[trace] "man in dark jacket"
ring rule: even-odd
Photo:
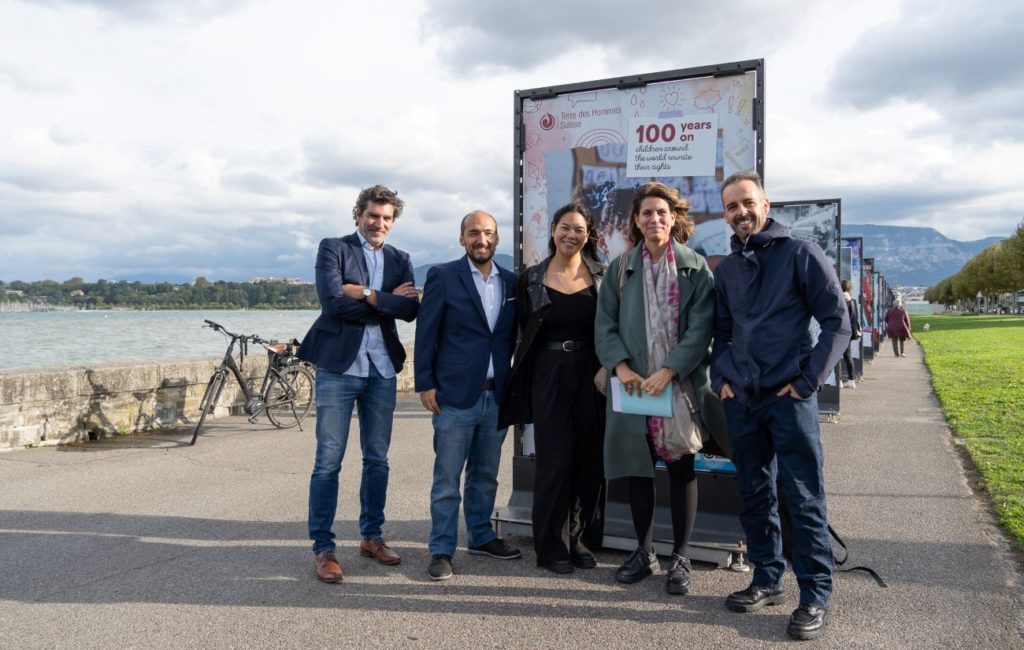
[[[460,502],[464,510],[468,553],[503,559],[521,558],[521,551],[497,537],[491,522],[498,484],[497,479],[506,428],[498,427],[498,401],[507,380],[516,336],[515,273],[498,266],[492,259],[499,241],[496,221],[492,215],[479,209],[465,216],[460,227],[460,243],[467,253],[463,257],[431,268],[426,278],[415,340],[415,388],[424,407],[433,414],[435,458],[431,491],[431,529],[428,547],[431,557],[427,575],[435,581],[452,578],[452,560],[457,546]]]
[[[317,292],[322,311],[300,346],[299,357],[317,366],[316,396],[317,410],[316,433],[317,445],[309,492],[308,530],[313,547],[317,577],[324,582],[341,582],[342,569],[336,558],[333,525],[338,499],[338,479],[347,443],[354,404],[358,404],[360,439],[363,454],[359,521],[361,554],[386,565],[398,565],[401,559],[381,538],[389,473],[388,456],[396,397],[396,377],[407,357],[398,337],[395,320],[413,321],[420,306],[409,255],[385,243],[385,239],[404,205],[395,192],[379,185],[361,191],[353,211],[357,232],[341,238],[325,238],[320,244],[315,266]]]
[[[851,329],[837,274],[818,245],[791,238],[789,229],[767,217],[770,205],[756,171],[733,174],[721,185],[725,219],[732,229],[731,252],[715,269],[716,323],[712,357],[712,387],[723,400],[744,505],[741,518],[754,571],[750,587],[730,595],[725,604],[733,611],[747,612],[783,602],[782,580],[786,565],[783,555],[776,483],[780,484],[792,525],[792,564],[800,589],[800,605],[791,615],[787,631],[795,639],[812,639],[821,635],[827,622],[833,564],[828,529],[816,392],[849,344]],[[811,317],[821,325],[816,344],[808,333]]]

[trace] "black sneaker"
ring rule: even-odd
[[[802,604],[791,615],[787,628],[788,635],[797,640],[808,640],[815,639],[821,636],[828,621],[828,608]]]
[[[755,612],[763,607],[784,603],[785,597],[782,589],[774,589],[752,585],[745,589],[732,593],[726,598],[726,605],[728,609],[738,612]]]
[[[499,559],[516,559],[522,556],[521,550],[510,545],[500,538],[496,538],[482,545],[468,548],[468,553],[474,555],[485,555]]]
[[[673,553],[667,575],[666,588],[667,593],[675,595],[684,595],[688,594],[691,584],[691,566],[690,562],[687,558]]]
[[[427,570],[428,576],[433,580],[438,581],[450,579],[453,574],[450,556],[444,555],[433,555]]]
[[[629,584],[634,584],[657,571],[661,570],[656,555],[638,547],[616,572],[615,579],[619,582]]]

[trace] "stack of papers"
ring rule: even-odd
[[[621,381],[613,375],[610,379],[610,393],[613,411],[621,413],[652,416],[667,417],[672,417],[672,404],[671,399],[672,389],[671,382],[657,397],[646,393],[640,394],[635,390],[633,395],[627,393]]]

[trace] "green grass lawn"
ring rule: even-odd
[[[956,435],[964,440],[966,447],[982,476],[983,485],[992,498],[999,521],[1014,537],[1020,549],[1024,551],[1024,318],[1008,316],[935,316],[913,316],[914,334],[925,351],[927,365],[932,375],[934,388]],[[923,332],[924,323],[930,323],[930,332]]]

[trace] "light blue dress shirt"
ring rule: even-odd
[[[489,329],[493,332],[503,301],[503,288],[497,266],[492,263],[491,272],[485,281],[482,273],[467,256],[467,261],[486,316]],[[488,379],[494,379],[494,370],[493,355],[490,355],[487,375]]]
[[[383,378],[390,378],[396,375],[394,367],[390,359],[383,337],[380,326],[368,324],[364,328],[364,333],[359,350],[351,366],[342,374],[366,378],[369,373],[370,362]],[[369,281],[369,287],[378,292],[382,289],[384,264],[383,246],[375,250],[357,229],[357,235],[360,241],[367,265]]]

